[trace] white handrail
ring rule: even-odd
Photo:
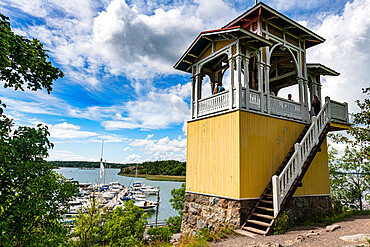
[[[273,195],[274,217],[276,217],[280,210],[281,203],[287,194],[292,185],[295,180],[301,173],[303,165],[310,153],[314,146],[318,144],[320,135],[324,129],[326,125],[330,120],[330,115],[331,103],[329,98],[326,98],[326,102],[317,116],[312,117],[312,122],[310,127],[300,143],[296,143],[294,147],[296,150],[279,176],[275,175],[272,177]]]

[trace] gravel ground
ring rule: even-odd
[[[254,238],[243,236],[233,236],[218,242],[212,243],[211,246],[221,246],[225,247],[227,246],[238,247],[257,246],[259,247],[266,246],[320,246],[340,247],[345,246],[364,246],[358,244],[363,244],[367,241],[347,242],[342,240],[338,237],[360,234],[370,234],[370,215],[361,215],[334,224],[341,226],[332,232],[327,232],[325,226],[309,227],[295,227],[284,234],[280,235],[274,235],[266,236],[254,235]]]

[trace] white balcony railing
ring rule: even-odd
[[[243,109],[267,113],[267,106],[269,106],[269,111],[271,115],[295,120],[306,121],[304,117],[306,108],[302,109],[302,105],[298,102],[291,101],[281,98],[273,96],[266,97],[267,95],[254,90],[250,89],[248,94],[246,94],[246,89],[242,87],[240,102],[240,108]],[[196,110],[198,118],[208,115],[230,110],[235,109],[236,105],[236,91],[234,87],[233,94],[233,101],[232,108],[230,108],[230,95],[229,90],[198,100],[198,105],[193,101],[193,108],[192,117],[196,119]],[[348,123],[348,108],[347,103],[341,103],[334,101],[330,101],[330,105],[331,119],[342,122]],[[261,95],[263,95],[263,103],[262,105]],[[246,96],[248,97],[249,101],[246,101]],[[266,102],[269,100],[268,105]]]
[[[302,119],[301,112],[301,107],[300,103],[292,101],[287,100],[273,96],[270,96],[270,113],[274,115],[281,116],[289,118],[298,119]]]
[[[202,116],[207,115],[213,113],[215,113],[226,110],[229,108],[229,91],[224,91],[222,92],[208,97],[200,100],[198,102],[198,116]]]

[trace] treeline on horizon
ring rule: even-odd
[[[126,164],[118,163],[104,163],[105,168],[116,168],[121,169],[120,174],[135,174],[136,167],[137,165],[137,170],[139,175],[161,175],[182,176],[186,176],[186,162],[182,162],[174,160],[164,160],[162,161],[150,161],[141,163],[130,163]],[[88,168],[100,168],[100,162],[84,161],[48,161],[55,167],[65,167]]]
[[[50,161],[48,162],[52,164],[56,167],[70,167],[89,168],[99,168],[100,166],[100,162],[84,161]],[[107,168],[119,168],[131,166],[137,164],[130,164],[112,163],[108,163],[108,162],[103,165]]]
[[[138,175],[162,175],[181,176],[185,176],[186,174],[186,162],[182,162],[174,160],[166,160],[162,161],[158,161],[144,162],[141,164],[137,164],[137,171]],[[120,174],[135,174],[136,166],[136,164],[132,164],[127,167],[122,167],[121,170]]]

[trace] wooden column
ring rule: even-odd
[[[236,71],[237,75],[236,90],[236,109],[240,109],[241,108],[242,88],[242,82],[241,84],[242,78],[242,58],[239,54],[236,58]]]
[[[233,91],[234,85],[234,57],[231,57],[229,60],[230,76],[231,78],[229,92],[229,108],[231,111],[233,107],[234,97]]]
[[[301,111],[300,113],[303,120],[305,120],[305,115],[304,102],[303,83],[303,79],[301,78],[297,78],[299,93],[299,102],[301,106]]]
[[[192,76],[191,79],[191,106],[190,105],[191,110],[190,112],[191,114],[190,119],[193,119],[195,116],[194,112],[195,112],[194,106],[194,102],[195,88],[195,80],[196,82],[195,76]]]
[[[263,89],[263,65],[262,63],[258,63],[258,83],[260,94],[260,111],[263,112],[264,112],[264,108],[265,104]]]
[[[245,106],[248,111],[249,107],[249,75],[249,57],[245,57],[243,58],[244,64],[244,74],[245,92]]]
[[[264,77],[265,81],[265,90],[267,94],[266,101],[266,105],[267,113],[270,114],[270,97],[269,80],[269,74],[270,66],[266,64],[264,67],[265,79]]]

